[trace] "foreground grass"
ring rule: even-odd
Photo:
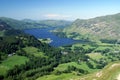
[[[79,78],[80,76],[75,75],[72,73],[69,73],[65,74],[57,75],[51,74],[53,75],[48,75],[41,77],[35,80],[70,80],[71,79],[72,80],[76,78]]]
[[[113,62],[109,64],[105,67],[105,68],[98,72],[94,72],[96,73],[86,75],[81,78],[76,78],[76,80],[82,80],[80,79],[87,80],[116,80],[116,78],[120,71],[120,62]]]
[[[103,69],[96,72],[92,72],[92,73],[86,75],[82,75],[80,76],[76,75],[73,73],[63,73],[59,75],[53,75],[55,74],[48,75],[41,77],[40,77],[36,80],[117,80],[117,77],[120,72],[120,62],[113,62],[109,64],[104,68]],[[72,64],[78,67],[81,67],[75,64],[77,63],[72,62],[70,63],[62,64],[58,66],[55,70],[57,69],[58,70],[62,70],[63,67],[63,69],[67,68],[65,66],[69,64]],[[62,68],[60,68],[61,66]],[[84,69],[84,66],[83,67]]]
[[[58,67],[54,68],[54,69],[53,73],[50,74],[52,75],[48,75],[41,77],[40,77],[36,80],[74,80],[74,79],[82,77],[82,76],[77,75],[75,71],[74,71],[70,73],[63,73],[59,75],[52,74],[54,73],[54,71],[63,71],[67,70],[68,66],[75,66],[76,68],[85,70],[89,72],[90,73],[92,73],[98,71],[98,69],[90,69],[85,62],[82,62],[79,64],[75,62],[68,62],[70,63],[66,63],[58,65]],[[84,75],[84,74],[83,73],[83,75]]]
[[[19,65],[23,64],[30,59],[27,58],[27,57],[15,55],[13,56],[11,56],[9,57],[0,64],[0,75],[5,75],[7,71],[7,70],[12,69],[15,65]]]

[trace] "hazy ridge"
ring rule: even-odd
[[[88,34],[92,36],[95,36],[97,38],[113,38],[117,39],[115,38],[119,39],[117,38],[120,37],[119,32],[120,34],[120,13],[117,14],[113,15],[111,15],[103,16],[90,19],[82,20],[83,19],[78,19],[73,22],[72,25],[64,29],[64,32],[69,33],[67,34],[74,32],[84,35],[88,35]]]

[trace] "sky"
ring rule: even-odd
[[[120,13],[120,0],[0,0],[0,17],[7,17],[17,19],[26,19],[43,20],[47,19],[62,20],[74,20],[79,18],[80,19],[84,19],[95,18],[93,17],[108,15],[113,14]]]

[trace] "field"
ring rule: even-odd
[[[74,49],[77,47],[79,47],[77,48],[81,47],[86,50],[94,48],[96,48],[90,45],[89,44],[89,43],[84,44],[78,43],[77,44],[73,44],[71,48]]]
[[[0,36],[3,36],[4,35],[4,31],[0,31]]]
[[[37,79],[35,80],[72,80],[76,78],[79,78],[80,76],[75,75],[72,73],[66,73],[68,74],[55,75],[53,74],[44,76]]]
[[[49,38],[45,39],[37,39],[44,43],[47,43],[48,44],[52,42],[53,41]]]
[[[78,64],[79,63],[74,62],[70,62],[68,63],[60,64],[59,66],[54,69],[58,71],[63,71],[67,69],[69,65],[70,66],[74,66],[79,69],[87,70],[89,72],[93,72],[97,70],[98,69],[90,69],[85,62],[82,62]]]
[[[34,47],[24,47],[26,48],[22,48],[24,49],[26,53],[31,54],[32,54],[36,57],[47,57],[43,55],[45,54],[44,53],[39,51],[39,49]]]
[[[77,78],[81,77],[83,76],[79,76],[78,77],[77,72],[73,71],[72,73],[63,73],[59,75],[52,74],[55,72],[56,71],[63,71],[67,70],[68,66],[74,66],[79,69],[87,70],[89,73],[93,73],[99,70],[100,69],[90,69],[85,62],[82,62],[79,64],[75,62],[68,62],[70,63],[66,63],[58,65],[58,67],[54,68],[54,69],[53,73],[50,75],[45,76],[41,77],[40,77],[36,80],[73,80]]]
[[[115,46],[114,44],[102,43],[97,43],[98,46],[93,46],[89,44],[84,44],[86,45],[80,44],[74,44],[71,46],[61,47],[61,49],[70,48],[73,52],[75,49],[79,49],[80,51],[79,47],[81,47],[85,50],[87,51],[88,50],[92,50],[92,52],[85,54],[88,55],[90,58],[89,62],[94,66],[94,68],[94,69],[87,67],[89,66],[85,63],[87,62],[79,62],[81,63],[75,62],[71,62],[60,64],[55,68],[54,67],[54,71],[49,75],[43,76],[38,78],[37,80],[116,80],[116,79],[120,72],[120,63],[119,63],[118,59],[119,53],[113,53],[119,51],[120,46]],[[56,74],[54,73],[58,71],[63,72],[67,70],[69,66],[73,66],[79,69],[81,69],[85,70],[89,72],[90,73],[86,74],[77,75],[77,72],[75,71],[70,72],[72,73],[62,73],[58,75],[54,75]],[[104,61],[109,64],[105,64],[108,66],[106,66],[101,69],[99,69],[95,68],[98,65],[94,61],[98,61],[98,63],[99,65],[99,63],[102,64],[99,61]],[[118,61],[118,62],[114,62],[117,61]],[[113,62],[112,60],[113,58]]]
[[[19,65],[24,64],[27,60],[28,62],[28,58],[27,58],[23,56],[13,55],[15,56],[11,56],[9,57],[0,64],[0,75],[5,75],[7,71],[7,70],[12,69],[15,65]]]
[[[101,55],[101,53],[91,53],[87,54],[91,59],[96,60],[101,59],[99,58],[104,58],[106,56]]]
[[[75,73],[69,73],[63,74],[65,73],[58,75],[53,75],[55,74],[48,75],[41,77],[40,77],[36,80],[117,80],[118,76],[120,72],[120,63],[118,62],[113,62],[109,64],[104,68],[103,69],[96,72],[91,73],[86,75],[79,76],[74,74]],[[60,66],[58,67],[56,67],[60,69],[62,68],[59,68]],[[61,66],[62,67],[65,68],[65,66]],[[72,64],[74,64],[73,62]]]

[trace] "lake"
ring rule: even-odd
[[[37,29],[39,28],[35,29],[28,29],[24,30],[24,32],[32,35],[39,39],[40,38],[44,39],[49,38],[53,41],[50,43],[48,43],[52,46],[56,47],[68,45],[73,44],[81,41],[71,39],[69,38],[62,38],[55,35],[55,34],[49,31],[55,28],[43,28]]]

